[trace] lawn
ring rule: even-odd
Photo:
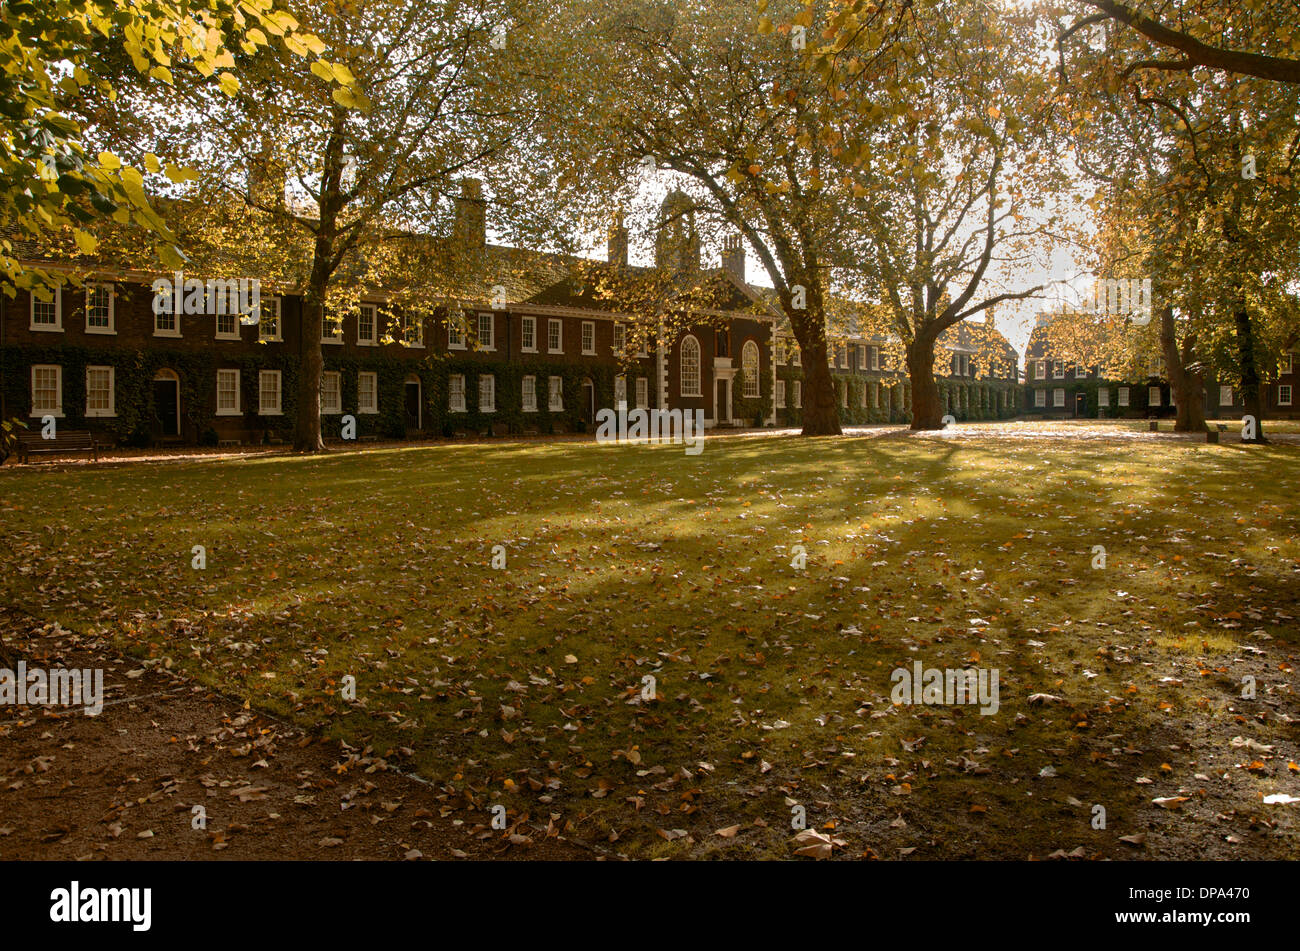
[[[1300,449],[1179,442],[918,437],[894,433],[836,440],[763,436],[714,439],[694,458],[677,447],[511,442],[106,466],[75,465],[0,471],[0,598],[42,618],[104,633],[146,662],[166,665],[440,784],[451,816],[485,825],[498,802],[514,822],[567,825],[572,836],[633,857],[790,857],[794,815],[838,840],[835,855],[918,859],[1074,856],[1125,858],[1300,857],[1298,806],[1263,803],[1265,794],[1300,795],[1295,697],[1300,599]],[[975,707],[893,704],[891,671],[924,667],[998,669],[1001,706],[987,717]],[[1256,698],[1241,697],[1244,676],[1256,678]],[[356,677],[356,701],[343,697],[344,677]],[[205,546],[206,568],[193,568],[193,546]]]

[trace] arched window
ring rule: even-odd
[[[681,355],[680,374],[680,388],[682,397],[702,397],[701,384],[701,365],[700,346],[697,339],[689,335],[683,339],[680,350]]]
[[[756,398],[760,396],[759,372],[759,350],[757,344],[752,340],[748,340],[742,348],[742,364],[744,379],[743,394],[745,398]]]

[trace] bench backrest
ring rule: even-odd
[[[86,431],[68,431],[56,434],[54,438],[50,439],[43,438],[40,433],[26,432],[17,434],[17,442],[25,450],[31,451],[64,449],[95,448],[94,434]]]

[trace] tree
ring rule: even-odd
[[[1060,224],[1050,207],[1067,193],[1067,178],[1050,157],[1057,105],[1043,65],[1024,55],[1035,44],[1031,17],[998,11],[978,0],[903,0],[883,6],[864,0],[834,6],[824,28],[825,44],[812,51],[809,66],[825,82],[826,92],[818,101],[822,136],[843,148],[838,156],[838,193],[858,227],[846,233],[862,274],[878,288],[896,333],[903,342],[912,390],[912,429],[939,429],[943,412],[933,371],[935,342],[950,328],[1001,303],[1036,296],[1042,286],[1013,290],[994,287],[995,270],[1009,278],[1013,266],[1025,264]],[[885,36],[890,42],[889,56],[877,53]]]
[[[81,253],[94,252],[97,242],[92,223],[108,217],[138,226],[156,245],[155,255],[168,267],[181,265],[173,233],[151,205],[144,186],[146,173],[175,182],[187,178],[186,171],[151,154],[142,156],[144,173],[107,151],[92,158],[85,144],[87,102],[115,98],[113,58],[121,59],[150,89],[162,86],[187,73],[207,81],[229,96],[240,87],[230,49],[284,48],[305,59],[322,51],[318,40],[300,30],[297,20],[263,0],[150,0],[145,4],[122,0],[45,0],[39,3],[0,3],[0,198],[0,220],[14,226],[40,246],[62,231],[72,237]],[[33,288],[43,296],[65,279],[40,268],[21,264],[12,240],[0,239],[0,266],[5,292],[12,297],[18,288]]]
[[[198,85],[178,89],[183,106],[171,128],[153,138],[172,140],[174,149],[193,156],[204,172],[199,195],[244,202],[259,233],[265,272],[272,272],[286,260],[301,264],[304,348],[293,445],[298,452],[323,449],[320,427],[321,341],[326,324],[355,303],[355,278],[382,268],[386,250],[396,243],[419,244],[464,275],[481,262],[482,236],[442,235],[462,239],[459,248],[431,243],[438,222],[452,220],[452,206],[463,198],[483,226],[487,194],[461,194],[462,180],[475,176],[529,176],[507,161],[553,102],[545,96],[554,78],[542,67],[543,53],[554,54],[553,23],[528,17],[525,5],[511,0],[372,0],[362,5],[301,3],[300,15],[320,39],[330,63],[307,63],[273,50],[257,49],[239,61],[245,82],[235,96],[221,99]],[[410,310],[396,335],[412,337],[426,315]],[[477,297],[486,300],[491,282],[480,274]],[[352,286],[338,287],[343,274]]]

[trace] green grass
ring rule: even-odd
[[[848,855],[1017,858],[1077,846],[1121,858],[1133,851],[1116,838],[1163,822],[1147,853],[1196,858],[1224,833],[1185,814],[1233,809],[1255,854],[1296,855],[1296,822],[1258,828],[1259,792],[1297,791],[1283,756],[1250,773],[1228,737],[1285,735],[1278,710],[1294,714],[1300,458],[1297,448],[892,437],[830,440],[758,437],[711,440],[698,458],[675,447],[598,447],[590,443],[446,445],[294,457],[0,471],[3,598],[41,617],[105,633],[137,656],[183,668],[208,683],[442,783],[457,817],[484,823],[494,801],[531,823],[571,823],[573,834],[635,856],[790,856],[791,802],[805,807],[811,828],[833,825]],[[973,708],[892,706],[890,671],[917,660],[930,667],[998,667],[1002,708],[987,718]],[[1233,775],[1175,814],[1149,806],[1211,771]],[[1282,707],[1243,706],[1236,683],[1251,671]],[[1090,829],[1089,804],[1107,804],[1108,830]],[[1268,646],[1268,659],[1251,668],[1239,645]],[[357,678],[357,704],[339,696],[344,676]],[[644,676],[656,678],[657,700],[640,701]],[[1032,693],[1060,695],[1065,704],[1028,705]],[[206,546],[207,570],[192,569],[192,546]],[[491,568],[492,545],[506,547],[506,570]],[[807,570],[791,568],[793,545],[806,548]],[[1106,547],[1106,569],[1091,569],[1093,545]],[[734,838],[712,833],[740,823]]]

